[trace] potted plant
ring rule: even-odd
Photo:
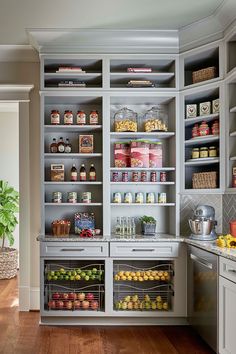
[[[142,234],[147,235],[155,235],[156,227],[156,220],[154,217],[150,216],[147,216],[145,215],[140,218],[141,224]]]
[[[17,275],[18,257],[18,253],[16,249],[9,247],[5,247],[5,241],[8,240],[9,246],[12,246],[14,242],[14,238],[13,233],[18,223],[18,221],[15,214],[19,211],[19,194],[14,188],[9,186],[8,182],[0,180],[0,239],[2,239],[2,243],[0,246],[0,279],[9,279]]]

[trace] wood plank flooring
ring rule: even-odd
[[[213,354],[212,350],[194,333],[192,329],[186,326],[175,326],[115,327],[53,327],[39,326],[39,312],[18,313],[18,301],[17,278],[10,280],[0,280],[0,353],[3,354]]]

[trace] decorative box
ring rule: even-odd
[[[54,182],[60,181],[64,181],[64,165],[62,164],[51,164],[51,181],[56,181]]]
[[[220,104],[219,99],[216,99],[212,101],[212,113],[214,114],[219,113],[220,108]]]
[[[94,148],[93,139],[93,135],[79,135],[79,153],[93,153],[93,146]]]
[[[75,214],[75,234],[79,234],[83,231],[81,230],[89,230],[93,231],[95,228],[95,220],[94,213],[81,212]]]
[[[204,103],[200,103],[199,106],[199,114],[200,116],[204,115],[208,115],[211,114],[211,102],[202,102]]]
[[[195,118],[197,115],[197,104],[190,104],[186,105],[186,118]]]

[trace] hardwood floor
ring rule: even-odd
[[[18,303],[17,278],[10,280],[0,280],[0,353],[3,354],[213,354],[213,352],[189,327],[176,326],[118,327],[51,327],[39,326],[39,312],[18,313]]]

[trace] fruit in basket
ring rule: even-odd
[[[151,303],[151,308],[152,310],[156,310],[157,308],[157,304],[154,302]]]
[[[127,279],[127,278],[124,274],[122,277],[121,275],[121,280],[126,281]]]
[[[57,301],[56,302],[56,308],[61,309],[63,309],[64,305],[63,301],[59,300]]]
[[[158,310],[162,310],[163,308],[163,306],[162,302],[157,302],[157,308]]]
[[[94,300],[92,301],[91,302],[90,306],[93,310],[97,310],[99,306],[98,301]]]
[[[63,293],[62,295],[61,293],[61,298],[65,300],[67,300],[69,298],[69,294],[67,293]]]
[[[47,280],[50,281],[52,280],[52,276],[48,274],[47,276]]]
[[[50,274],[52,276],[56,275],[55,274],[55,271],[50,271],[49,275]]]
[[[139,282],[141,282],[145,279],[141,276],[139,276],[138,279]]]
[[[75,277],[75,281],[76,279],[77,281],[81,279],[80,275],[78,273]]]
[[[97,269],[95,268],[93,268],[92,271],[93,274],[97,274]]]
[[[129,295],[125,297],[124,300],[126,302],[130,302],[131,300],[131,295],[130,297]]]
[[[133,302],[129,301],[131,302],[128,302],[127,307],[127,309],[132,310],[133,308]]]
[[[69,310],[71,310],[73,307],[73,302],[71,301],[67,301],[64,303],[64,307]]]
[[[159,281],[160,279],[160,278],[157,274],[155,277],[155,280]]]
[[[148,279],[151,281],[155,280],[154,279],[154,278],[151,274]]]
[[[128,304],[125,300],[123,303],[122,301],[121,307],[124,311],[125,309],[126,311]]]
[[[168,303],[166,302],[163,303],[163,308],[164,310],[168,310]]]
[[[85,281],[89,281],[90,279],[89,275],[86,275],[84,279]]]
[[[74,307],[75,309],[79,309],[81,306],[81,304],[79,300],[75,300],[74,303]]]
[[[131,299],[133,302],[137,302],[139,299],[138,300],[138,295],[133,295]]]
[[[150,310],[151,308],[151,303],[146,301],[144,305],[144,307],[146,310]]]
[[[88,309],[90,304],[89,301],[85,300],[83,301],[82,302],[82,308],[84,309]]]
[[[76,293],[71,292],[68,294],[68,298],[71,300],[75,300],[77,297]]]
[[[64,268],[61,268],[60,270],[60,274],[65,274],[65,272]]]
[[[85,293],[78,293],[77,296],[78,300],[83,301],[85,300]]]
[[[81,273],[81,278],[85,278],[86,274],[84,271]]]
[[[133,303],[133,308],[134,310],[138,310],[139,308],[139,302],[138,301]]]
[[[94,295],[92,293],[88,293],[87,295],[86,293],[86,300],[91,301],[94,299]]]
[[[115,304],[115,308],[118,310],[119,310],[123,307],[122,306],[121,302],[117,301]]]
[[[147,293],[145,296],[144,294],[144,301],[146,302],[150,302],[150,297]]]
[[[156,301],[158,302],[162,302],[162,299],[160,295],[156,297]]]
[[[55,275],[51,278],[55,281],[59,280],[57,279],[59,278]]]
[[[56,300],[60,298],[60,294],[57,292],[56,292],[52,294],[52,298]]]
[[[52,300],[48,302],[48,305],[49,309],[55,309],[56,307],[56,302],[53,300]]]

